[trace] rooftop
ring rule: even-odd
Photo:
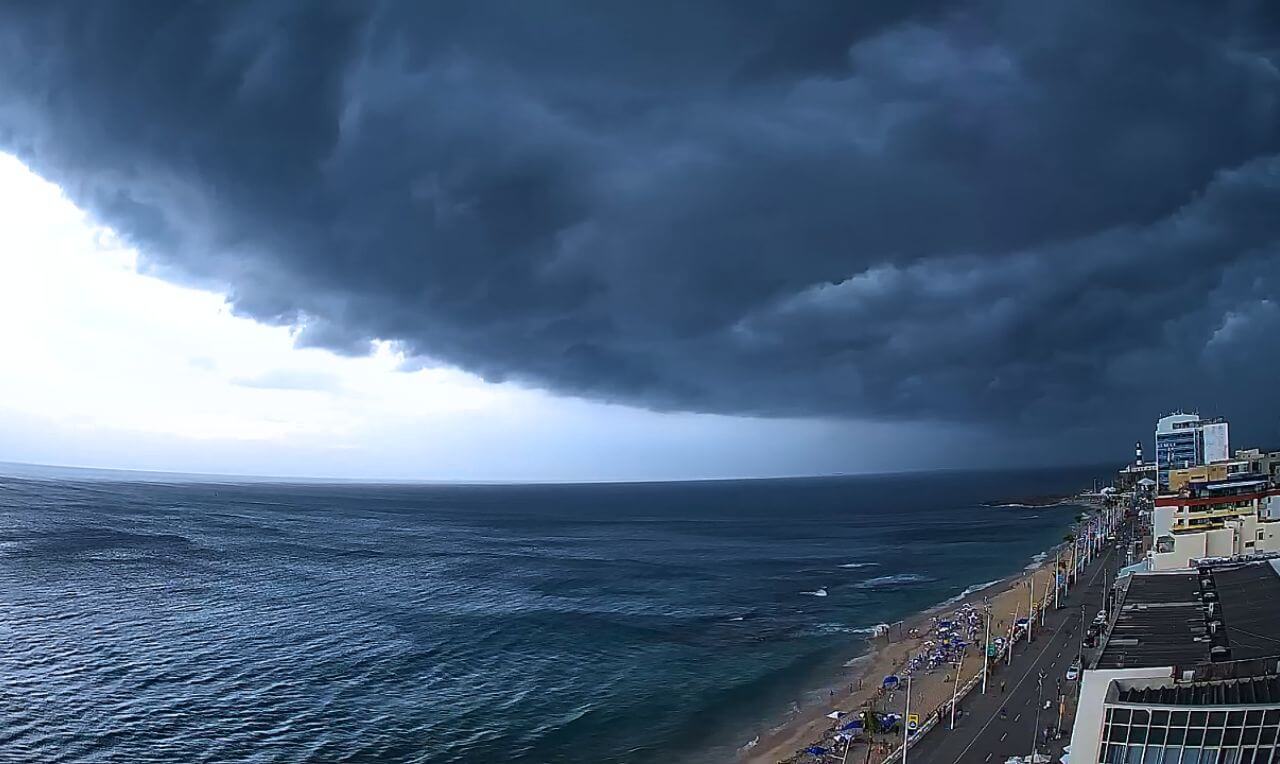
[[[1280,656],[1280,606],[1280,575],[1275,561],[1249,563],[1199,572],[1133,574],[1121,601],[1119,611],[1095,668],[1106,669],[1172,666],[1185,667],[1228,660],[1234,661]]]
[[[1131,703],[1147,705],[1221,705],[1280,704],[1280,676],[1267,676],[1240,680],[1201,682],[1153,687],[1125,682],[1117,682],[1116,701],[1123,703]]]

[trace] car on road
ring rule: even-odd
[[[1082,667],[1081,661],[1078,659],[1071,663],[1066,672],[1066,679],[1072,681],[1079,679]]]

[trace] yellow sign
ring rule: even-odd
[[[909,730],[914,730],[918,729],[919,723],[919,714],[909,714],[907,717],[907,725]]]

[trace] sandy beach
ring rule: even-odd
[[[1056,553],[1067,545],[1063,544],[1048,550],[1043,559],[1023,571],[955,601],[936,606],[895,625],[890,634],[869,639],[870,651],[862,660],[851,661],[846,676],[833,678],[833,684],[839,688],[828,702],[810,705],[767,734],[762,734],[753,746],[741,751],[739,759],[747,764],[775,764],[813,758],[801,753],[808,746],[818,744],[838,723],[825,716],[835,710],[855,715],[872,703],[877,711],[903,713],[905,691],[884,692],[880,689],[883,677],[900,674],[912,656],[923,652],[937,620],[947,620],[966,607],[991,607],[991,637],[1005,636],[1013,623],[1030,612],[1029,583],[1037,607],[1052,594],[1052,579]],[[911,713],[919,713],[922,724],[951,700],[954,686],[952,665],[942,665],[930,671],[920,670],[912,676]],[[980,632],[966,651],[959,678],[962,683],[982,673],[981,638]],[[994,667],[988,681],[998,686],[1001,677]],[[872,761],[881,760],[887,751],[872,751]],[[854,750],[866,759],[866,747],[855,746]]]

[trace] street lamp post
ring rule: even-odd
[[[1009,626],[1006,648],[1007,665],[1011,665],[1011,658],[1015,641],[1016,627],[1019,611],[1016,606],[1013,617],[1013,621]]]
[[[907,756],[909,744],[909,731],[911,688],[911,678],[908,674],[906,686],[906,694],[904,712],[902,723],[903,727],[903,745],[902,764],[907,764]]]
[[[1085,617],[1086,605],[1082,604],[1080,607],[1080,641],[1078,657],[1081,662],[1083,662],[1083,649],[1086,627]]]
[[[1035,722],[1033,730],[1031,755],[1029,760],[1029,764],[1036,764],[1036,758],[1039,729],[1039,720],[1042,700],[1043,680],[1046,674],[1041,670],[1037,682],[1037,696]]]
[[[1061,588],[1059,580],[1061,551],[1060,549],[1055,552],[1055,563],[1053,571],[1054,601],[1054,606],[1055,610],[1059,609],[1059,593]]]
[[[985,613],[984,643],[983,656],[982,685],[982,694],[985,696],[987,685],[990,645],[990,628],[991,616],[990,607],[988,606]]]
[[[1027,584],[1028,585],[1029,601],[1028,620],[1027,629],[1027,642],[1029,645],[1033,638],[1031,632],[1035,616],[1034,607],[1034,572],[1029,576]]]
[[[955,730],[956,707],[958,699],[958,691],[963,671],[965,652],[963,649],[961,652],[959,664],[954,676],[953,687],[953,694],[950,711],[950,729]]]

